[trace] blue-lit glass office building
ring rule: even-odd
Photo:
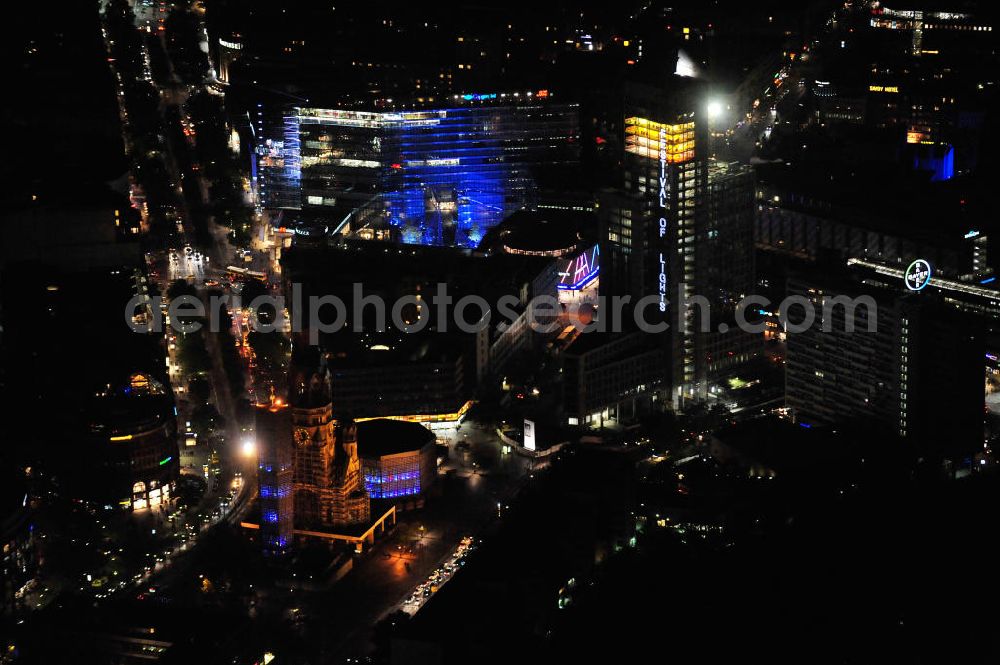
[[[509,214],[536,201],[539,172],[575,166],[579,158],[579,108],[535,96],[466,95],[457,99],[453,108],[374,112],[300,107],[289,109],[282,123],[280,140],[261,131],[262,138],[281,142],[282,154],[257,170],[258,190],[270,192],[270,200],[262,200],[265,207],[310,209],[329,213],[335,220],[347,220],[351,231],[366,227],[391,229],[406,243],[476,247],[486,232]],[[285,193],[299,191],[296,201]]]

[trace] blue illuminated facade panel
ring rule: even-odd
[[[283,204],[293,207],[297,207],[299,197],[301,172],[301,155],[299,125],[296,119],[286,115],[283,126],[283,151],[281,182],[278,193],[279,197]]]
[[[299,124],[295,118],[287,115],[283,109],[258,104],[251,122],[254,146],[251,156],[251,175],[256,191],[257,200],[260,207],[270,209],[297,209],[301,207]]]
[[[307,108],[294,108],[287,117],[281,143],[281,172],[273,171],[280,183],[269,182],[267,201],[277,201],[275,192],[300,191],[298,205],[305,208],[328,209],[338,215],[364,209],[366,222],[376,220],[397,230],[404,243],[476,247],[487,231],[509,214],[534,202],[536,187],[535,171],[542,166],[549,168],[579,162],[578,107],[538,102],[506,106],[478,106],[394,112],[370,112]],[[258,153],[273,154],[266,144]],[[279,163],[271,158],[272,169]]]
[[[512,178],[512,165],[506,158],[502,141],[504,120],[498,109],[453,109],[437,112],[434,124],[403,121],[393,128],[398,159],[390,164],[386,186],[387,212],[390,224],[401,228],[405,241],[419,244],[477,246],[486,230],[500,222],[507,211],[525,205],[529,192],[523,183]]]
[[[290,462],[280,465],[270,461],[259,465],[258,476],[260,485],[261,525],[261,533],[263,548],[267,554],[280,554],[288,547],[293,526],[292,489],[291,485],[292,473]]]
[[[260,532],[263,551],[266,555],[275,556],[284,553],[291,543],[291,538],[294,527],[294,511],[292,487],[293,475],[291,429],[291,423],[287,409],[273,409],[259,406],[256,417],[256,428],[258,452],[258,477],[261,517]]]
[[[372,499],[404,499],[408,497],[415,497],[425,492],[433,482],[435,470],[434,447],[432,443],[420,450],[375,458],[362,458],[362,469],[366,489]]]
[[[930,171],[932,183],[952,179],[955,173],[954,164],[955,151],[951,145],[941,143],[937,144],[918,145],[914,146],[913,165],[914,170]]]

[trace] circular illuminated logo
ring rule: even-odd
[[[930,282],[932,272],[930,264],[926,260],[918,259],[911,263],[905,272],[904,279],[907,288],[913,291],[919,291],[925,288]]]

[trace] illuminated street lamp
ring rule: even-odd
[[[245,439],[242,444],[242,453],[244,457],[251,458],[256,456],[257,450],[255,442],[251,439]]]

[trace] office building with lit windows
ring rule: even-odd
[[[982,449],[984,388],[984,337],[976,320],[947,305],[931,287],[919,292],[909,292],[898,282],[866,280],[865,284],[838,275],[821,277],[792,276],[787,283],[788,295],[808,304],[816,318],[805,331],[787,333],[786,382],[786,405],[804,426],[870,422],[901,438],[913,452],[928,459],[944,459],[957,468],[966,467],[974,454]],[[799,304],[788,307],[787,315],[791,324],[801,324],[806,310]],[[847,305],[837,299],[855,299],[868,298],[868,302]]]
[[[616,335],[592,332],[577,336],[563,353],[563,406],[567,424],[574,426],[602,427],[612,422],[629,422],[648,409],[663,381],[662,369],[665,363],[665,352],[661,344],[656,343],[655,337],[639,332]]]
[[[755,220],[755,186],[753,170],[743,165],[709,160],[704,226],[696,235],[694,274],[695,293],[706,298],[710,308],[708,331],[693,334],[694,349],[695,385],[700,394],[760,354],[763,348],[761,336],[739,329],[736,318],[736,310],[741,300],[754,292],[755,266],[754,226]]]
[[[747,167],[708,159],[707,124],[700,110],[706,103],[702,89],[695,81],[674,76],[656,85],[629,83],[626,87],[624,129],[624,178],[621,188],[601,193],[599,212],[602,228],[602,290],[609,295],[631,295],[634,304],[646,297],[645,320],[670,324],[664,336],[666,349],[663,377],[675,403],[706,397],[711,383],[757,354],[757,341],[737,330],[733,320],[737,303],[751,291],[754,276],[753,243],[753,174]],[[697,298],[708,305],[711,332],[696,330],[701,307],[679,307],[679,303]]]
[[[150,375],[138,373],[131,376],[127,384],[116,386],[112,385],[95,397],[89,408],[92,449],[96,454],[92,462],[95,476],[92,490],[83,493],[89,499],[106,506],[114,504],[126,510],[158,510],[172,499],[180,471],[176,423],[170,390]]]
[[[833,257],[845,262],[856,258],[903,271],[916,255],[933,264],[935,276],[976,284],[992,284],[995,280],[989,257],[990,240],[986,229],[940,223],[942,219],[958,219],[964,215],[964,202],[939,196],[934,184],[915,192],[903,184],[888,188],[876,203],[861,203],[870,182],[861,180],[846,184],[839,180],[835,189],[822,181],[831,170],[826,164],[818,167],[771,165],[757,168],[757,214],[754,233],[757,246],[770,252],[812,261]],[[850,196],[843,194],[849,188]]]
[[[10,470],[4,469],[0,486],[0,618],[17,615],[24,609],[21,591],[34,577],[37,565],[30,505],[27,485],[20,470]]]
[[[982,6],[972,3],[931,3],[901,0],[890,3],[871,3],[867,9],[870,13],[865,39],[870,48],[870,65],[853,85],[865,93],[865,114],[867,123],[880,128],[896,128],[906,139],[901,156],[916,171],[929,172],[933,181],[944,181],[974,169],[989,157],[980,144],[992,129],[982,113],[982,93],[988,87],[981,72],[996,70],[997,62],[994,26],[996,15],[988,3]]]
[[[103,244],[73,249],[72,243],[62,248],[69,254],[50,248],[43,252],[51,262],[35,262],[41,257],[25,250],[23,263],[6,266],[3,283],[19,285],[3,292],[2,310],[18,316],[8,316],[3,326],[5,382],[18,388],[7,392],[9,413],[24,414],[41,404],[48,405],[46,421],[23,417],[30,436],[8,435],[11,451],[21,442],[26,447],[24,461],[36,468],[44,468],[59,478],[60,494],[100,511],[169,510],[165,505],[174,498],[180,471],[175,402],[170,386],[164,336],[160,333],[138,334],[128,324],[147,325],[151,310],[140,308],[124,317],[124,306],[132,297],[149,295],[151,284],[142,270],[129,264],[85,270],[59,268],[65,255],[76,253],[69,265],[77,261],[115,261],[118,251],[103,252]],[[66,343],[67,330],[80,351],[67,360],[66,354],[50,353]],[[113,228],[114,213],[103,215],[106,229]],[[76,223],[88,225],[90,220],[78,217]],[[69,226],[72,215],[63,220]]]
[[[476,247],[490,229],[510,214],[536,201],[538,171],[576,165],[579,160],[579,125],[577,105],[554,102],[549,91],[455,95],[444,105],[422,104],[414,108],[357,110],[332,108],[292,107],[279,112],[258,109],[254,171],[260,204],[266,208],[298,208],[327,216],[337,222],[336,230],[365,237],[391,237],[405,243]]]

